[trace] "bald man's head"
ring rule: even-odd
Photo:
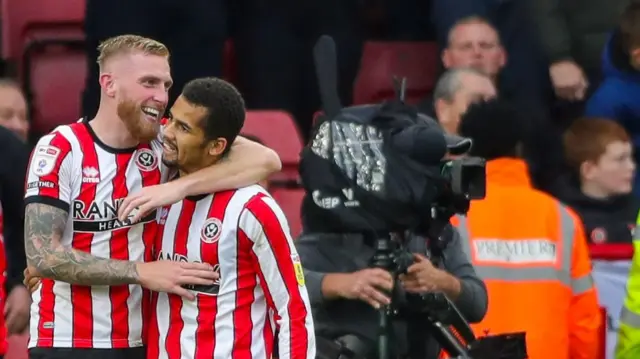
[[[446,71],[437,82],[434,94],[434,105],[436,113],[436,117],[446,132],[454,134],[457,133],[461,115],[465,113],[470,104],[488,100],[497,96],[496,89],[490,77],[478,70],[473,68],[460,68]]]

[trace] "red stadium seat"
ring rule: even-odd
[[[23,80],[26,94],[31,98],[31,117],[32,131],[36,134],[47,133],[57,126],[74,122],[80,117],[81,107],[81,93],[85,84],[86,72],[86,58],[83,49],[53,46],[40,49],[33,53],[26,65],[27,66]]]
[[[31,42],[47,39],[84,39],[83,26],[85,11],[85,0],[61,0],[51,1],[29,0],[1,0],[2,23],[2,58],[18,61]]]
[[[300,159],[299,155],[303,147],[303,142],[298,129],[291,115],[282,111],[248,111],[242,133],[252,135],[258,138],[267,146],[276,151],[280,157],[283,166],[280,173],[272,175],[269,180],[269,192],[280,206],[287,217],[290,226],[292,237],[296,238],[301,232],[301,227],[300,211],[304,190],[300,188],[298,168]]]
[[[439,55],[437,44],[426,42],[367,42],[364,47],[360,70],[354,86],[354,104],[378,103],[382,100],[394,98],[393,79],[394,75],[399,78],[406,77],[407,81],[406,102],[415,104],[432,92],[438,75]]]
[[[85,12],[85,0],[63,0],[49,1],[27,0],[0,0],[2,15],[1,27],[2,31],[2,55],[19,78],[31,107],[32,119],[32,128],[35,134],[46,132],[57,125],[72,122],[78,118],[80,111],[80,92],[83,87],[86,74],[86,62],[84,56],[84,34],[83,27]]]
[[[281,111],[248,111],[242,133],[250,134],[257,137],[269,147],[276,151],[280,157],[283,165],[282,173],[275,175],[270,179],[280,180],[284,179],[288,180],[297,179],[298,175],[299,155],[303,146],[302,138],[292,116],[285,112]]]
[[[290,228],[292,238],[296,239],[302,233],[301,212],[301,207],[303,198],[305,193],[303,189],[271,188],[270,193],[282,209],[288,221]]]

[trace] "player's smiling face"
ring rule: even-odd
[[[171,108],[168,114],[167,123],[163,130],[163,163],[169,167],[176,168],[185,174],[193,172],[206,167],[214,163],[226,147],[226,140],[218,139],[210,141],[206,139],[203,124],[208,114],[208,110],[204,107],[191,104],[184,97],[180,96]]]
[[[117,110],[119,116],[125,123],[130,131],[142,142],[148,142],[157,136],[160,120],[164,113],[168,100],[168,91],[172,83],[168,59],[162,56],[146,55],[139,53],[135,53],[126,56],[117,69],[116,78],[118,89],[116,97],[118,104]]]

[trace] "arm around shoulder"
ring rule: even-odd
[[[254,184],[281,170],[281,162],[279,156],[271,149],[239,136],[233,143],[230,151],[225,159],[209,167],[173,181],[175,185],[180,185],[186,196],[210,193],[242,187]]]

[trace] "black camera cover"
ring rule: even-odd
[[[426,137],[424,131],[418,131],[423,138],[414,142],[430,141],[437,160],[429,164],[411,157],[412,148],[406,148],[407,131],[411,132],[416,126],[424,127],[424,123],[417,123],[417,112],[409,106],[396,102],[390,102],[380,105],[368,105],[343,108],[337,116],[320,118],[310,142],[303,150],[300,167],[301,178],[307,194],[303,203],[305,228],[310,231],[336,232],[383,233],[414,228],[425,222],[430,216],[431,205],[437,195],[442,180],[439,171],[439,160],[447,152],[443,132],[438,128]]]

